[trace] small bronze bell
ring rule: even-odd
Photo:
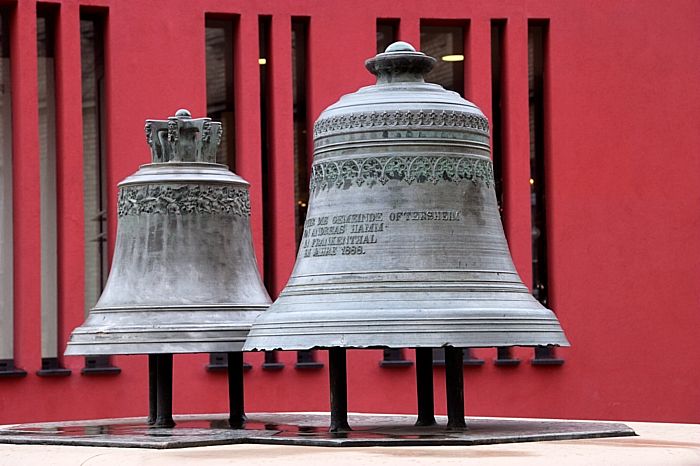
[[[172,353],[229,352],[229,370],[237,371],[242,363],[241,348],[254,319],[269,306],[270,300],[259,275],[251,239],[248,183],[214,160],[221,137],[221,124],[206,118],[192,119],[188,110],[179,110],[174,117],[164,120],[147,120],[145,129],[152,156],[152,163],[141,166],[138,171],[119,184],[118,223],[115,251],[109,278],[102,295],[82,326],[72,332],[65,355],[158,354],[151,359],[151,381],[171,383]],[[164,418],[156,424],[167,425],[173,423],[169,413],[162,413]],[[170,399],[156,405],[167,409]],[[243,405],[240,414],[232,423],[239,424]]]
[[[344,377],[344,348],[416,348],[419,377],[419,424],[432,423],[432,377],[430,348],[446,347],[449,425],[464,426],[461,347],[569,345],[555,315],[534,299],[515,271],[503,231],[496,200],[487,119],[475,105],[436,84],[425,83],[423,78],[433,67],[436,60],[399,41],[365,63],[368,70],[377,76],[377,83],[344,96],[321,114],[314,126],[314,152],[308,213],[297,260],[290,280],[274,304],[256,320],[246,342],[244,350],[300,350],[330,347],[330,377]],[[333,389],[339,384],[332,380],[331,429],[346,429],[345,394]]]

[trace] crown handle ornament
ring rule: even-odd
[[[414,82],[421,83],[425,82],[424,76],[430,72],[436,63],[436,59],[416,50],[411,44],[401,41],[393,43],[386,48],[385,52],[379,54],[365,61],[365,68],[377,77],[377,84],[386,84],[400,82]]]
[[[190,112],[185,109],[181,109],[166,120],[146,120],[145,130],[147,142],[150,148],[153,163],[186,162],[216,163],[216,153],[223,134],[222,123],[214,122],[208,117],[193,119]]]

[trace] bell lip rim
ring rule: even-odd
[[[123,348],[112,348],[109,350],[106,349],[98,352],[69,352],[70,346],[69,344],[63,354],[63,356],[74,357],[87,357],[104,355],[115,356],[131,356],[157,354],[202,354],[218,352],[243,352],[242,345],[245,340],[234,342],[240,344],[233,345],[231,349],[211,348],[207,349],[187,350],[168,349],[167,351],[157,351],[153,352],[141,351],[126,351],[122,352],[119,350],[126,350]],[[127,346],[123,344],[111,344],[114,346]],[[168,345],[160,343],[157,345],[166,346]],[[130,343],[129,345],[134,345]]]
[[[434,349],[449,348],[476,349],[489,349],[498,347],[519,348],[556,347],[568,348],[573,345],[565,338],[565,342],[544,344],[522,344],[500,345],[404,345],[394,344],[372,345],[344,345],[322,346],[293,345],[283,348],[279,346],[272,345],[256,346],[251,347],[246,343],[243,347],[242,351],[247,352],[275,351],[294,351],[317,350],[327,350],[337,348],[364,350],[399,349]]]
[[[190,325],[186,327],[187,331],[170,327],[164,327],[156,329],[143,327],[117,331],[120,328],[115,328],[99,331],[98,327],[84,326],[77,327],[71,334],[63,354],[69,356],[122,355],[155,354],[186,354],[216,352],[241,351],[253,321],[246,323],[239,323],[233,328],[213,328],[209,326],[202,328],[195,328]],[[134,334],[141,339],[125,340],[95,341],[95,337],[107,335],[116,338]],[[169,335],[175,334],[178,338],[169,340],[155,341],[157,335],[165,333]],[[160,348],[155,352],[144,351],[137,348],[149,347]],[[193,341],[191,337],[193,333],[198,336],[198,340]],[[216,340],[212,334],[220,335]],[[80,351],[86,348],[92,348],[88,351]],[[79,332],[84,328],[86,332]],[[148,339],[149,333],[153,335]]]
[[[194,309],[204,308],[209,310],[214,309],[222,309],[223,311],[232,310],[243,310],[250,309],[254,311],[267,309],[273,303],[269,302],[264,304],[231,304],[233,303],[196,304],[154,305],[115,306],[108,306],[100,307],[96,306],[90,309],[89,312],[110,311],[142,311],[146,310],[163,311],[180,311],[178,310],[190,311]]]

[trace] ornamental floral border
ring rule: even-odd
[[[208,214],[231,215],[246,217],[250,216],[250,204],[248,190],[241,187],[219,186],[181,185],[140,185],[120,188],[118,202],[118,217],[145,214]]]
[[[409,185],[414,183],[471,182],[489,187],[494,184],[493,167],[491,160],[479,159],[462,156],[420,156],[401,156],[373,157],[318,162],[313,164],[310,185],[311,192],[333,188],[345,188],[353,186],[373,186],[378,183],[383,185],[391,181],[404,182]]]
[[[352,113],[319,119],[314,126],[314,139],[353,128],[400,127],[441,127],[471,129],[489,135],[489,124],[486,118],[475,114],[452,110],[408,111],[397,110],[395,111],[369,112]]]

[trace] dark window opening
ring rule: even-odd
[[[395,19],[377,19],[376,32],[377,53],[383,53],[389,45],[397,41],[398,34],[399,20]]]
[[[263,175],[262,180],[263,222],[263,248],[264,280],[269,292],[270,288],[269,284],[273,282],[272,242],[270,235],[272,226],[274,222],[274,213],[271,207],[271,188],[268,174],[270,169],[270,120],[271,116],[269,96],[271,92],[270,65],[270,48],[271,18],[267,16],[259,16],[259,50],[260,108],[261,166]]]
[[[504,36],[506,24],[506,20],[491,20],[491,64],[492,106],[491,129],[491,144],[496,196],[500,215],[502,220],[504,216],[504,194],[503,165],[504,161],[503,154],[503,114],[502,110],[503,102],[503,82]],[[519,360],[512,357],[511,347],[498,347],[495,365],[508,366],[519,364]]]
[[[295,199],[295,237],[297,250],[301,241],[309,200],[309,180],[310,158],[308,152],[309,145],[308,122],[308,91],[308,59],[308,34],[309,22],[308,18],[292,18],[292,76],[293,98],[294,151]],[[323,363],[316,360],[315,351],[297,351],[297,361],[294,367],[302,369],[313,369],[323,367]]]
[[[234,53],[234,19],[223,19],[219,17],[206,17],[205,22],[205,43],[207,116],[213,120],[222,122],[223,136],[216,155],[216,162],[227,165],[231,171],[235,171],[235,122],[233,69]],[[227,369],[227,353],[211,353],[209,364],[205,367],[209,371],[222,371]]]
[[[420,31],[421,51],[427,55],[436,58],[437,62],[433,69],[426,77],[427,82],[439,84],[446,89],[457,92],[464,97],[464,41],[465,35],[464,28],[460,26],[429,26],[421,25]]]
[[[104,124],[105,80],[104,61],[104,17],[96,14],[82,14],[80,22],[81,48],[82,111],[83,123],[83,172],[85,255],[85,311],[86,315],[96,303],[105,286],[109,270],[107,244],[107,193]],[[86,357],[82,374],[117,374],[122,371],[111,364],[110,355]]]
[[[270,289],[269,285],[273,280],[273,268],[270,233],[274,218],[274,213],[271,208],[271,201],[269,177],[270,138],[269,131],[271,114],[269,96],[271,92],[270,63],[271,56],[270,51],[271,17],[262,15],[259,19],[259,30],[258,34],[259,52],[258,64],[259,68],[261,152],[261,164],[263,176],[262,183],[263,215],[264,281],[269,293]],[[283,368],[284,364],[278,361],[278,354],[274,351],[266,351],[263,368],[267,370],[275,370]]]
[[[207,18],[205,24],[206,66],[207,116],[222,123],[223,135],[216,157],[216,162],[227,165],[231,171],[235,171],[235,125],[234,102],[233,64],[234,54],[233,48],[234,34],[234,24],[233,20]]]
[[[502,90],[503,82],[503,65],[504,51],[503,47],[505,30],[506,24],[505,20],[493,20],[491,23],[491,56],[492,102],[491,133],[492,147],[491,146],[495,183],[495,188],[499,211],[503,219],[503,123],[502,104],[503,94]]]
[[[292,75],[293,97],[294,141],[295,191],[295,217],[296,223],[295,236],[297,248],[301,242],[309,197],[309,164],[310,158],[308,154],[309,142],[307,119],[307,86],[308,22],[307,18],[292,18]]]
[[[55,49],[57,8],[46,5],[38,8],[36,28],[37,36],[38,106],[40,173],[40,229],[41,269],[41,368],[36,374],[40,376],[69,376],[71,371],[62,367],[58,355],[58,288],[57,215],[56,134],[55,67]]]
[[[9,10],[0,8],[0,377],[17,377],[26,376],[26,371],[16,367],[14,361],[14,318],[13,289],[13,214],[12,143],[12,122],[11,81]]]
[[[549,307],[549,283],[547,253],[546,185],[545,172],[545,123],[546,119],[544,101],[547,24],[539,21],[531,21],[528,28],[528,66],[530,141],[530,175],[531,199],[533,296],[545,307]],[[564,362],[555,355],[554,346],[535,347],[535,356],[531,363],[538,365],[557,365]]]

